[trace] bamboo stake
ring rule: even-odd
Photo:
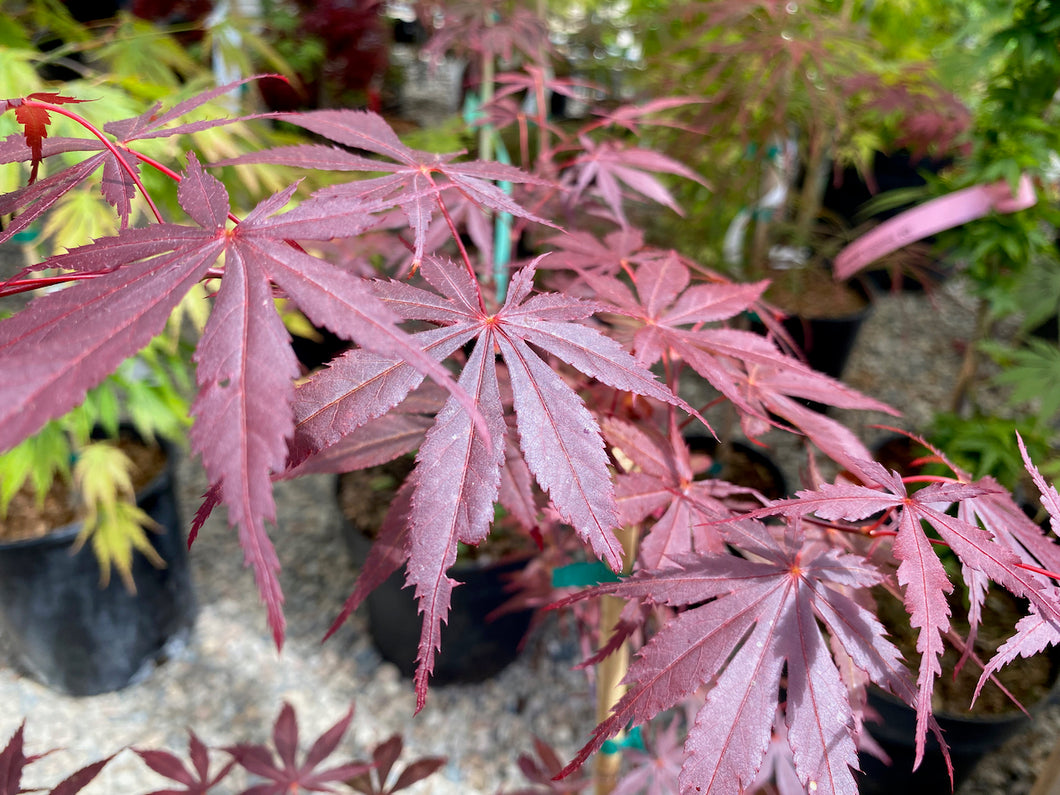
[[[630,655],[628,643],[624,644],[597,665],[597,697],[596,719],[599,724],[610,715],[612,708],[624,694],[627,688],[622,682],[628,670]],[[601,752],[596,755],[594,762],[595,795],[608,795],[615,788],[621,763],[621,754]],[[604,596],[601,600],[600,628],[601,638],[608,638],[616,627],[626,602],[622,597]],[[615,533],[624,548],[624,573],[630,573],[636,555],[636,547],[639,535],[639,526],[619,528]],[[624,733],[620,733],[615,739],[620,742]]]

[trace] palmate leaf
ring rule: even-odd
[[[1032,603],[1031,613],[1017,624],[1017,632],[1001,646],[995,656],[984,669],[975,693],[976,698],[983,685],[996,670],[1020,656],[1027,657],[1040,653],[1048,647],[1060,644],[1060,627]],[[1047,482],[1031,459],[1022,438],[1017,433],[1017,441],[1025,467],[1041,496],[1042,503],[1050,517],[1051,527],[1054,533],[1060,533],[1060,496],[1055,487]],[[1060,596],[1054,586],[1052,590],[1053,598],[1060,602]]]
[[[517,760],[517,764],[524,777],[535,786],[516,790],[505,795],[572,795],[583,792],[594,783],[584,771],[579,771],[574,775],[569,775],[558,781],[556,777],[563,767],[561,759],[555,750],[543,740],[535,736],[533,740],[534,748],[534,755],[522,753]]]
[[[19,795],[30,791],[20,787],[21,779],[24,769],[43,755],[36,755],[27,757],[24,752],[24,735],[25,725],[24,720],[0,752],[0,795]]]
[[[337,143],[374,154],[386,159],[371,158],[332,146],[310,144],[280,147],[219,162],[218,165],[269,163],[332,171],[385,172],[385,176],[350,182],[324,189],[315,194],[320,198],[367,199],[403,209],[414,234],[414,263],[422,261],[431,219],[440,212],[443,192],[453,190],[461,192],[479,206],[552,226],[549,222],[524,209],[492,182],[499,181],[516,183],[551,184],[514,167],[494,162],[454,162],[459,153],[441,155],[412,149],[403,143],[382,117],[369,111],[321,110],[284,116],[286,120]]]
[[[583,272],[584,278],[624,316],[625,330],[638,361],[648,366],[662,359],[682,360],[714,386],[740,410],[743,429],[753,439],[773,425],[772,415],[788,421],[834,460],[846,466],[871,457],[862,443],[844,425],[799,403],[797,399],[814,400],[841,408],[875,410],[896,414],[893,408],[867,397],[781,352],[771,339],[738,329],[702,327],[706,324],[725,321],[756,305],[768,283],[735,284],[722,281],[692,284],[689,269],[674,252],[664,257],[641,262],[633,272],[635,292],[614,276]]]
[[[727,500],[741,497],[754,508],[766,500],[749,489],[743,489],[721,481],[694,479],[688,446],[680,437],[668,439],[626,422],[610,418],[601,423],[609,444],[620,449],[634,466],[634,471],[616,476],[616,493],[622,525],[638,524],[651,516],[657,516],[641,543],[638,558],[644,568],[657,569],[676,558],[692,552],[720,553],[724,550],[724,536],[719,521],[734,514]]]
[[[444,53],[476,54],[510,63],[518,50],[529,62],[539,64],[552,49],[548,28],[539,15],[529,8],[517,4],[513,6],[500,0],[454,0],[441,7],[441,18],[435,17],[429,21],[434,23],[431,37],[423,48],[423,55],[437,59]]]
[[[51,115],[48,109],[34,103],[41,102],[56,105],[85,102],[86,100],[63,96],[57,93],[40,92],[29,95],[23,98],[0,100],[0,114],[13,108],[17,122],[23,126],[25,144],[28,149],[31,163],[30,185],[36,180],[39,166],[43,156],[43,143],[47,136],[47,128],[51,122]]]
[[[354,711],[352,705],[344,716],[316,739],[300,764],[298,760],[299,744],[297,718],[292,707],[285,702],[274,724],[272,748],[264,744],[242,744],[224,749],[251,774],[266,779],[266,783],[255,785],[244,791],[242,795],[286,795],[299,792],[333,792],[331,785],[361,774],[372,767],[374,763],[360,762],[342,762],[332,767],[322,768],[323,763],[334,753],[350,725]]]
[[[705,686],[710,689],[684,744],[688,757],[680,775],[680,793],[741,793],[752,784],[765,758],[783,683],[787,696],[783,709],[798,777],[808,792],[853,793],[857,789],[852,769],[856,767],[855,721],[847,689],[819,623],[874,683],[908,698],[913,688],[896,648],[886,639],[884,627],[848,593],[850,589],[868,588],[884,579],[882,573],[861,557],[803,540],[796,521],[782,543],[760,525],[745,546],[755,560],[728,555],[685,555],[667,568],[639,573],[624,582],[595,587],[567,601],[607,594],[672,606],[693,605],[668,622],[639,653],[625,679],[630,688],[564,773],[569,773],[628,723],[641,724]]]
[[[900,477],[874,462],[863,462],[854,473],[871,486],[847,483],[824,484],[819,489],[798,492],[795,499],[778,501],[750,516],[781,515],[793,517],[813,514],[824,520],[859,521],[885,510],[896,513],[893,554],[898,563],[897,577],[912,626],[919,630],[917,649],[922,655],[916,695],[912,705],[917,710],[916,765],[921,760],[931,713],[931,698],[935,677],[940,673],[939,656],[943,650],[943,634],[950,629],[950,610],[945,596],[954,588],[924,529],[925,522],[955,552],[963,567],[999,584],[1017,596],[1028,599],[1035,612],[1055,636],[1060,624],[1060,592],[1021,566],[1021,559],[1006,545],[998,542],[990,532],[944,512],[949,505],[989,494],[989,486],[951,481],[931,484],[910,495]]]
[[[685,754],[679,735],[680,716],[675,716],[665,728],[660,728],[645,741],[645,750],[630,748],[627,755],[631,769],[621,778],[611,795],[671,795],[678,786],[680,770],[684,762]]]
[[[44,791],[38,788],[27,789],[21,788],[21,779],[25,768],[54,751],[28,756],[24,754],[24,738],[25,722],[23,722],[0,751],[0,795],[24,795]],[[83,790],[113,758],[114,754],[78,769],[49,791],[49,795],[75,795]]]
[[[347,786],[364,795],[392,795],[430,776],[445,765],[448,760],[444,757],[424,757],[414,760],[403,768],[392,785],[388,787],[387,783],[391,773],[402,752],[403,741],[400,735],[394,735],[378,745],[372,750],[373,769],[354,777],[346,782]]]
[[[651,172],[673,174],[706,184],[702,177],[681,163],[653,150],[619,145],[612,141],[597,143],[587,137],[580,140],[583,153],[577,156],[566,179],[570,180],[571,192],[566,200],[573,206],[590,187],[598,194],[619,224],[626,228],[628,224],[623,207],[624,187],[643,197],[663,205],[683,216],[683,212],[670,192]]]
[[[167,751],[148,749],[133,749],[149,768],[160,775],[181,785],[183,789],[168,788],[150,793],[148,795],[208,795],[218,783],[228,775],[236,763],[235,759],[230,760],[211,776],[209,760],[209,749],[194,732],[189,730],[188,753],[192,767],[191,771],[178,756]]]
[[[233,229],[227,228],[228,196],[221,183],[203,172],[193,154],[177,195],[182,207],[200,227],[159,224],[142,229],[131,229],[49,260],[53,267],[103,274],[34,301],[26,310],[0,324],[0,351],[6,366],[21,376],[0,382],[0,449],[8,449],[50,419],[74,407],[89,389],[162,330],[169,315],[186,292],[208,274],[223,253],[225,265],[214,307],[196,352],[198,393],[191,410],[196,419],[190,438],[240,535],[248,564],[252,565],[277,643],[283,643],[282,594],[275,574],[279,564],[264,527],[275,513],[270,475],[283,470],[294,425],[291,404],[298,367],[272,298],[272,285],[278,286],[315,323],[382,355],[408,362],[407,366],[456,389],[448,372],[394,325],[395,318],[357,278],[288,244],[289,238],[322,239],[356,234],[374,223],[367,207],[352,201],[307,201],[288,213],[276,215],[293,193],[293,187],[264,201]],[[77,329],[77,344],[71,345],[70,328]]]
[[[621,569],[622,548],[612,531],[619,518],[600,429],[579,396],[535,349],[554,356],[591,377],[620,390],[648,396],[691,410],[612,340],[580,322],[598,309],[596,304],[557,294],[532,294],[533,264],[515,274],[504,306],[492,313],[481,306],[476,285],[466,268],[427,257],[420,270],[434,291],[399,282],[378,283],[375,293],[391,311],[409,320],[426,321],[440,326],[415,336],[431,356],[445,356],[474,340],[474,346],[458,382],[473,398],[486,428],[471,423],[465,409],[449,398],[419,450],[409,519],[407,580],[415,588],[423,620],[416,679],[419,708],[425,703],[427,684],[453,584],[445,573],[456,559],[458,542],[475,544],[487,537],[500,487],[506,429],[495,351],[500,354],[510,389],[523,460],[560,515],[611,568]],[[400,401],[422,379],[401,360],[353,351],[313,376],[299,392],[293,464],[334,443]]]
[[[633,227],[627,227],[610,233],[601,241],[589,232],[573,230],[544,241],[554,249],[552,254],[540,264],[543,269],[567,269],[580,272],[589,271],[599,271],[607,275],[615,275],[624,264],[637,263],[660,257],[658,252],[645,248],[643,232]]]

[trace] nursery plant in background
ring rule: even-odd
[[[779,273],[809,263],[819,269],[850,234],[823,210],[822,201],[827,184],[846,166],[855,165],[871,179],[872,152],[910,150],[915,157],[947,155],[967,125],[967,111],[938,80],[932,41],[956,25],[960,10],[948,4],[908,3],[883,7],[852,3],[707,0],[673,6],[649,35],[646,77],[650,86],[706,97],[709,101],[692,108],[685,120],[696,134],[707,133],[706,150],[697,157],[714,184],[727,180],[695,205],[713,209],[724,225],[703,241],[719,266],[745,277],[770,273],[792,282],[801,277]],[[670,144],[689,150],[701,147],[697,139],[678,131]],[[679,71],[669,67],[675,57],[684,66]],[[910,36],[910,25],[917,26],[917,36]]]
[[[697,178],[687,165],[641,146],[627,134],[660,122],[688,96],[609,108],[571,132],[552,124],[541,96],[566,87],[546,74],[547,40],[536,40],[495,76],[504,89],[482,108],[493,129],[511,124],[520,143],[511,164],[414,149],[377,114],[343,108],[284,116],[315,139],[206,163],[193,152],[167,166],[141,151],[147,141],[206,132],[235,120],[185,118],[234,84],[99,126],[87,122],[78,96],[37,92],[0,102],[22,129],[0,145],[5,161],[24,164],[25,185],[1,199],[19,213],[0,237],[8,240],[28,213],[44,217],[69,187],[104,174],[103,190],[121,193],[116,233],[34,264],[0,295],[62,284],[0,324],[0,363],[16,377],[0,379],[0,449],[10,448],[80,403],[89,390],[158,334],[188,291],[206,285],[211,310],[196,344],[191,446],[213,484],[192,527],[192,538],[209,511],[224,505],[254,573],[277,646],[284,638],[283,599],[267,525],[274,517],[272,481],[304,472],[354,470],[416,449],[416,465],[396,495],[407,521],[388,523],[373,545],[346,611],[403,564],[423,617],[414,686],[422,709],[455,582],[448,575],[461,544],[478,545],[491,536],[497,502],[540,544],[551,569],[569,561],[600,561],[619,579],[563,601],[591,632],[601,724],[563,776],[602,748],[591,785],[602,794],[615,786],[627,724],[672,723],[671,709],[691,708],[681,753],[663,729],[650,730],[651,746],[679,760],[678,792],[736,793],[776,769],[814,792],[854,792],[865,684],[872,681],[915,707],[917,760],[934,725],[930,701],[944,639],[954,641],[946,598],[955,578],[995,583],[1028,602],[1030,612],[985,671],[1057,640],[1060,598],[1052,579],[1060,564],[1045,533],[1034,525],[1035,556],[1008,540],[1008,492],[957,471],[911,494],[904,479],[874,462],[861,441],[836,419],[804,407],[802,399],[853,409],[893,410],[811,369],[767,338],[737,328],[742,312],[761,309],[767,282],[738,283],[674,250],[646,245],[632,206],[645,200],[681,212],[658,174]],[[808,489],[772,503],[746,487],[706,477],[684,437],[718,403],[730,408],[746,438],[767,441],[769,431],[794,432],[843,471],[830,483],[811,465]],[[240,212],[211,170],[253,162],[326,172],[329,186],[308,193],[296,182]],[[280,296],[353,347],[303,379],[274,298]],[[443,37],[495,53],[496,43],[541,29],[497,3],[486,17],[448,16]],[[908,670],[871,608],[869,589],[883,583],[900,594],[923,655],[917,671]],[[509,264],[496,255],[498,238],[535,229],[533,257]],[[269,782],[294,765],[291,733],[276,730],[282,765],[244,755]],[[140,173],[156,171],[176,183],[177,210],[154,201]],[[62,115],[81,127],[81,136],[49,136],[49,124]],[[1024,457],[1055,517],[1060,501]],[[440,408],[425,408],[422,390],[431,382],[443,393]],[[942,567],[934,542],[951,548],[959,573]],[[123,207],[146,205],[146,223],[133,225]],[[89,156],[72,166],[57,158],[73,150]]]
[[[948,406],[942,407],[927,435],[957,462],[977,475],[995,475],[1011,489],[1026,479],[1012,430],[1018,428],[1031,447],[1047,452],[1053,445],[1058,356],[1055,339],[1031,333],[1056,318],[1059,294],[1054,285],[1060,268],[1055,230],[1057,226],[1055,165],[1060,147],[1055,127],[1057,109],[1054,96],[1060,81],[1060,61],[1051,32],[1060,27],[1060,6],[1054,3],[1021,2],[955,47],[975,53],[971,68],[986,89],[967,93],[974,110],[967,150],[923,192],[937,203],[912,210],[898,222],[913,230],[922,225],[938,202],[950,201],[959,213],[959,197],[995,184],[998,194],[989,211],[941,232],[936,246],[956,267],[976,302],[974,331],[964,350],[964,360]],[[1010,398],[1005,417],[991,416],[979,396],[986,389],[1002,392]],[[836,267],[846,279],[855,271],[840,261]],[[991,376],[985,360],[989,358],[1000,365]],[[1055,474],[1055,463],[1043,458],[1042,465]],[[865,266],[866,260],[859,256],[847,260]],[[935,211],[941,225],[948,214]]]

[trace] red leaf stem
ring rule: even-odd
[[[13,279],[0,285],[0,297],[4,297],[31,291],[41,288],[69,282],[94,278],[105,274],[99,273],[71,273],[52,277],[42,277],[30,279]]]
[[[905,476],[901,480],[906,484],[919,483],[953,483],[958,482],[954,478],[945,476],[919,475]]]
[[[486,309],[481,289],[478,283],[478,279],[471,262],[470,257],[453,220],[439,192],[437,193],[437,202],[451,232],[452,238],[457,244],[461,257],[476,291],[480,310],[485,314]],[[432,186],[434,185],[433,179],[430,179]]]

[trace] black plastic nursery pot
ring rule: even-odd
[[[790,315],[782,321],[785,329],[804,354],[807,362],[813,369],[837,379],[841,377],[854,346],[861,328],[871,311],[871,305],[867,300],[860,310],[833,317],[821,317]]]
[[[491,614],[512,596],[505,589],[508,577],[526,566],[526,559],[484,565],[458,564],[449,570],[449,576],[462,584],[454,589],[447,623],[441,629],[441,649],[437,655],[431,681],[437,685],[479,682],[497,675],[517,657],[521,642],[529,629],[532,611],[520,611],[491,617]],[[410,589],[404,589],[404,570],[400,570],[371,593],[366,601],[370,635],[383,659],[395,664],[404,677],[411,677],[415,670],[422,620]]]
[[[448,620],[441,628],[441,650],[437,653],[431,680],[436,685],[479,682],[496,675],[514,661],[530,626],[533,610],[522,610],[493,614],[513,596],[507,589],[510,579],[527,565],[530,559],[527,555],[510,554],[498,559],[457,561],[447,575],[461,584],[453,588]],[[405,571],[402,567],[368,595],[365,602],[370,637],[383,659],[394,664],[405,677],[411,677],[415,672],[422,621],[412,589],[405,589]],[[372,542],[368,535],[347,516],[341,529],[354,566],[363,566]],[[367,490],[357,494],[343,493],[354,488],[351,475],[364,476],[367,470],[341,476],[339,482],[340,504],[347,505],[352,498],[374,502],[387,497],[386,493]]]
[[[89,544],[70,554],[81,523],[68,524],[43,537],[0,543],[0,628],[15,665],[52,689],[80,697],[118,690],[147,676],[153,667],[187,639],[194,621],[195,607],[183,530],[178,511],[173,472],[175,462],[171,454],[166,468],[137,495],[137,504],[163,528],[147,536],[167,566],[158,569],[140,553],[134,555],[132,571],[136,592],[132,594],[116,575],[104,589],[100,584],[100,566]]]
[[[740,486],[753,488],[768,499],[779,499],[790,496],[785,476],[777,463],[765,453],[747,444],[738,441],[731,443],[729,451],[723,460],[715,460],[705,477],[725,480]],[[692,453],[702,453],[713,457],[717,456],[718,442],[712,437],[697,435],[689,435],[684,438]]]
[[[891,759],[889,765],[864,751],[858,757],[863,772],[859,775],[859,790],[862,795],[944,795],[951,791],[948,771],[937,740],[932,733],[928,732],[923,761],[917,770],[912,770],[915,754],[914,739],[916,720],[914,709],[890,694],[872,687],[868,692],[868,705],[877,712],[880,720],[865,724],[869,732]],[[953,768],[953,788],[954,792],[969,777],[984,756],[1027,728],[1033,720],[1031,716],[1012,707],[1013,711],[995,716],[967,716],[937,712],[936,717],[948,747]]]

